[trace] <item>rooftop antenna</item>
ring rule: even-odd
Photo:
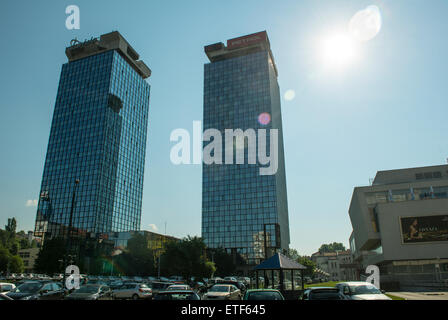
[[[166,232],[167,222],[165,222],[165,235],[166,237]]]
[[[373,178],[369,178],[369,184],[371,187],[374,179]],[[448,160],[448,159],[447,158],[447,160]]]

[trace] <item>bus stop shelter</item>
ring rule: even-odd
[[[280,253],[277,253],[261,263],[254,268],[256,276],[256,289],[265,288],[270,288],[280,290],[286,299],[298,299],[298,298],[304,290],[303,271],[306,270],[306,267]],[[263,281],[259,278],[263,276]]]

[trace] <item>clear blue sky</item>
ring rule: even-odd
[[[236,1],[27,1],[1,1],[0,12],[1,43],[0,58],[1,115],[0,120],[0,226],[5,225],[8,217],[15,216],[20,229],[33,230],[36,208],[32,203],[38,196],[61,65],[67,61],[64,51],[72,38],[85,39],[115,30],[120,31],[152,69],[153,74],[149,81],[152,87],[141,229],[151,230],[149,224],[155,224],[163,234],[166,221],[168,234],[177,236],[200,235],[201,217],[201,165],[175,166],[169,161],[171,131],[177,128],[192,130],[192,120],[202,120],[203,66],[207,59],[203,51],[204,45],[263,30],[267,30],[279,72],[279,83],[282,94],[291,89],[297,93],[292,101],[282,100],[291,243],[301,254],[312,254],[323,243],[338,241],[347,245],[351,230],[348,209],[354,185],[367,185],[378,170],[442,164],[448,156],[447,144],[448,94],[446,78],[448,73],[446,36],[448,32],[448,1],[379,0],[333,1],[322,0]],[[336,71],[322,68],[317,40],[337,29],[344,28],[355,13],[369,5],[378,5],[382,14],[382,28],[376,37],[360,46],[356,61]],[[72,4],[78,5],[81,12],[81,30],[65,29],[65,7]]]

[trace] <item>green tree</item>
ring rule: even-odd
[[[46,239],[40,251],[36,260],[34,268],[36,272],[41,273],[45,273],[50,275],[56,273],[61,273],[62,266],[59,260],[62,260],[66,252],[66,243],[63,238],[54,238],[52,239]]]
[[[6,224],[5,229],[6,231],[11,233],[14,234],[16,233],[17,222],[15,218],[13,217],[14,218],[9,218],[8,221],[7,226]]]
[[[300,256],[297,261],[301,264],[307,268],[307,269],[303,271],[304,276],[308,276],[311,277],[314,275],[316,268],[316,264],[310,258],[305,256]]]
[[[235,273],[236,269],[236,265],[234,262],[233,256],[225,251],[225,249],[221,248],[214,249],[207,249],[207,257],[214,262],[216,271],[215,275],[220,276],[226,276]]]
[[[321,253],[326,253],[340,251],[344,251],[346,250],[345,246],[341,243],[334,242],[330,244],[322,244],[318,251]]]
[[[127,248],[127,252],[123,256],[123,258],[127,257],[129,262],[125,268],[129,274],[137,275],[142,276],[146,276],[154,274],[155,270],[154,263],[154,254],[152,250],[148,247],[148,240],[145,235],[139,233],[135,233],[132,238],[128,240]]]
[[[13,257],[12,255],[9,261],[9,271],[12,273],[22,273],[24,269],[24,264],[22,260],[19,256],[15,255]]]
[[[187,279],[194,277],[199,278],[210,277],[213,273],[215,269],[214,263],[210,263],[206,255],[206,247],[202,238],[198,237],[191,237],[189,236],[177,242],[171,242],[167,244],[164,252],[161,257],[161,270],[163,274],[169,276],[176,275],[180,275]]]
[[[297,250],[295,249],[289,248],[286,253],[286,256],[293,260],[297,260],[296,261],[300,258],[300,256]]]
[[[8,267],[8,264],[10,259],[10,255],[9,251],[5,248],[1,246],[0,247],[0,272],[6,272]]]

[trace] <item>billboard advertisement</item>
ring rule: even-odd
[[[448,215],[434,215],[432,216],[400,217],[402,243],[406,244],[411,243],[418,243],[433,242],[448,241]]]

